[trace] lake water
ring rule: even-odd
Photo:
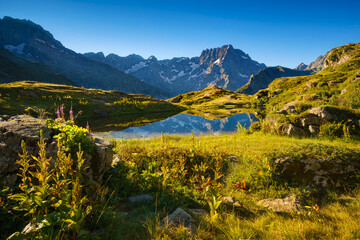
[[[238,114],[228,117],[220,119],[214,120],[209,120],[200,116],[196,116],[182,113],[177,115],[173,116],[161,121],[155,122],[151,124],[143,126],[135,127],[130,127],[124,130],[119,131],[115,131],[108,133],[114,138],[118,139],[125,138],[123,139],[136,138],[147,138],[161,135],[161,133],[168,134],[177,134],[181,135],[194,133],[195,135],[218,134],[225,132],[232,132],[236,131],[236,126],[238,122],[243,126],[247,128],[254,122],[259,120],[252,114],[246,113],[242,113]]]

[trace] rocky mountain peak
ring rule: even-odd
[[[148,60],[153,62],[157,62],[158,60],[155,56],[151,55],[148,59]]]
[[[34,23],[29,20],[22,19],[17,19],[9,17],[5,17],[2,19],[0,19],[0,46],[3,47],[8,46],[7,49],[13,52],[20,53],[19,47],[24,48],[25,45],[45,45],[53,48],[64,49],[63,45],[53,37],[51,33],[45,30],[39,25]]]

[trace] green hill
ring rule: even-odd
[[[296,124],[297,119],[303,115],[308,113],[310,109],[327,106],[328,112],[330,111],[339,124],[347,118],[343,115],[351,112],[351,116],[357,116],[360,108],[360,96],[359,92],[360,86],[360,43],[352,43],[335,48],[330,51],[324,62],[323,70],[316,74],[307,76],[297,77],[287,77],[275,79],[270,85],[268,89],[262,90],[255,94],[255,99],[262,104],[265,103],[265,108],[264,112],[269,119],[271,115],[273,119],[281,119],[281,121]],[[346,119],[350,121],[355,119]]]
[[[183,94],[177,96],[169,99],[167,101],[174,104],[187,108],[189,113],[198,115],[202,115],[209,119],[217,118],[217,116],[229,116],[240,112],[244,112],[245,108],[247,113],[250,107],[253,100],[253,96],[246,95],[233,92],[229,90],[225,90],[219,87],[214,86],[210,86],[200,91],[196,91]]]

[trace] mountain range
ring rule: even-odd
[[[179,94],[203,89],[210,85],[214,85],[230,90],[235,90],[246,84],[252,74],[255,74],[267,66],[251,59],[249,55],[238,49],[234,49],[232,45],[225,45],[219,48],[207,49],[201,52],[200,56],[190,58],[184,57],[163,60],[159,60],[153,56],[146,59],[138,55],[133,54],[126,57],[121,57],[115,54],[110,54],[106,56],[102,53],[93,53],[79,54],[63,46],[60,41],[56,40],[51,33],[45,30],[40,26],[28,20],[22,20],[4,16],[0,21],[0,47],[5,49],[28,61],[40,63],[48,67],[52,71],[63,75],[79,86],[87,88],[97,88],[107,90],[118,90],[128,93],[142,93],[161,98],[171,97]]]
[[[61,42],[55,39],[51,33],[45,30],[40,26],[28,20],[22,20],[4,16],[0,21],[0,49],[3,48],[13,53],[11,57],[5,50],[1,50],[2,58],[2,65],[0,71],[2,82],[6,82],[18,80],[27,80],[44,79],[44,77],[35,77],[40,71],[62,79],[54,79],[54,83],[63,83],[88,88],[94,88],[106,90],[118,90],[128,93],[147,94],[159,98],[170,98],[188,92],[202,90],[209,86],[216,86],[227,90],[236,91],[248,94],[253,94],[258,90],[266,88],[275,78],[282,77],[309,75],[313,72],[321,70],[326,56],[321,56],[315,61],[309,65],[301,64],[294,70],[279,66],[267,68],[265,64],[257,62],[240,49],[236,49],[230,44],[221,47],[203,50],[199,56],[191,57],[176,57],[171,59],[159,60],[153,55],[146,59],[139,55],[134,54],[124,57],[112,53],[105,56],[102,52],[79,54],[63,46]],[[10,77],[9,72],[14,74],[15,70],[9,70],[10,65],[14,69],[23,69],[22,73],[28,73],[23,75],[19,74]],[[33,70],[36,74],[29,74],[37,65],[40,70]],[[52,82],[54,78],[49,76],[45,81]],[[14,61],[19,65],[13,65]],[[19,61],[20,57],[23,61]]]
[[[132,76],[124,73],[106,64],[92,60],[65,47],[61,43],[55,39],[51,33],[45,30],[40,26],[28,20],[20,20],[9,17],[0,18],[0,47],[7,49],[20,57],[30,61],[40,63],[47,66],[55,73],[60,73],[67,77],[77,85],[86,88],[95,88],[107,90],[117,90],[129,93],[140,93],[147,94],[158,97],[166,97],[167,93],[155,87],[151,86]]]
[[[167,60],[159,60],[153,56],[146,59],[138,55],[130,55],[126,57],[121,57],[115,54],[110,54],[105,57],[102,52],[96,53],[86,53],[85,56],[94,60],[103,62],[115,68],[138,78],[150,85],[164,89],[173,96],[192,91],[202,90],[210,85],[218,86],[233,91],[246,84],[252,74],[255,74],[267,66],[251,59],[249,55],[238,49],[234,49],[232,45],[225,45],[221,47],[203,50],[199,57],[186,58],[188,57],[174,58]]]

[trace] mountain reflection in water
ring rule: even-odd
[[[131,127],[121,131],[110,132],[111,136],[118,139],[122,138],[126,139],[131,138],[136,138],[160,136],[161,133],[168,134],[190,134],[193,132],[197,135],[214,134],[218,134],[222,132],[232,132],[236,130],[236,126],[238,122],[243,126],[247,128],[254,122],[259,120],[252,114],[246,113],[242,113],[221,119],[213,120],[209,120],[203,117],[199,116],[190,115],[181,113],[175,116],[170,117],[164,120],[157,122],[144,126],[135,127]]]

